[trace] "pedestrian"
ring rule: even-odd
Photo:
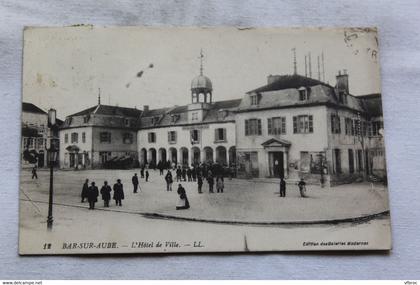
[[[186,193],[185,189],[183,188],[181,184],[179,184],[177,192],[179,196],[179,199],[176,208],[176,210],[180,210],[189,209],[190,207],[190,206]]]
[[[139,181],[137,175],[137,174],[136,172],[132,178],[133,189],[133,193],[137,193],[138,185],[139,185]]]
[[[286,197],[286,183],[283,177],[281,177],[280,180],[280,197]]]
[[[193,182],[196,182],[197,175],[197,171],[195,166],[194,166],[191,171],[192,178]]]
[[[186,173],[188,178],[188,182],[191,182],[192,180],[192,172],[190,167],[188,167],[186,172],[188,173]]]
[[[223,193],[224,187],[224,178],[222,176],[218,176],[216,182],[217,193]]]
[[[38,179],[36,167],[35,165],[32,169],[32,179]]]
[[[298,183],[299,191],[302,198],[303,196],[303,198],[307,197],[306,194],[306,183],[305,183],[303,178],[301,178],[300,182]]]
[[[172,191],[172,186],[173,180],[172,175],[169,169],[165,177],[165,179],[167,186],[167,191]]]
[[[122,206],[122,205],[121,201],[125,199],[124,198],[123,183],[122,185],[120,178],[119,180],[118,178],[117,183],[115,183],[113,187],[114,193],[114,197],[113,197],[116,202],[117,207],[118,206]]]
[[[104,185],[102,186],[100,191],[102,198],[102,199],[104,202],[104,207],[109,207],[109,202],[111,198],[111,191],[112,191],[110,186],[108,185],[107,181],[104,181]]]
[[[98,188],[99,187],[95,186],[95,182],[91,182],[91,186],[88,189],[88,197],[87,197],[89,204],[89,209],[94,210],[95,204],[97,202],[97,198],[99,194]]]
[[[149,177],[149,173],[147,169],[145,174],[146,178],[146,182],[148,182]]]
[[[187,172],[185,167],[183,167],[182,170],[182,177],[183,181],[187,181],[186,176],[187,176]]]
[[[181,181],[182,171],[180,167],[178,167],[176,171],[177,181],[177,182]]]
[[[89,180],[87,179],[86,179],[84,184],[83,185],[81,195],[81,203],[84,203],[85,197],[87,200],[88,196],[89,185],[88,184]]]
[[[203,180],[201,175],[198,175],[197,180],[198,189],[198,193],[201,194],[202,192],[202,190]]]
[[[140,175],[141,173],[141,178],[144,178],[144,163],[141,168]]]
[[[209,170],[210,175],[207,176],[207,179],[209,187],[209,193],[214,193],[213,187],[214,185],[214,177],[212,176],[210,171]]]

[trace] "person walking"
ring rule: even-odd
[[[196,182],[197,174],[197,170],[195,166],[194,166],[191,171],[192,178],[193,182]]]
[[[186,175],[187,177],[187,172],[185,167],[183,167],[182,170],[182,179],[184,182],[187,181]]]
[[[192,180],[192,172],[190,167],[188,167],[186,172],[188,173],[186,173],[188,178],[188,182],[191,182]]]
[[[178,182],[182,181],[181,180],[182,171],[180,167],[178,167],[176,171],[177,181]]]
[[[280,180],[280,197],[286,197],[286,183],[283,177],[281,177]]]
[[[90,210],[94,210],[95,204],[97,202],[97,198],[99,195],[98,187],[96,185],[95,187],[95,182],[91,182],[91,186],[88,189],[88,197],[87,197],[89,204],[89,208]]]
[[[201,175],[198,175],[197,180],[198,189],[198,193],[201,194],[202,192],[202,190],[203,180]]]
[[[113,187],[114,193],[114,197],[113,197],[116,202],[117,207],[118,206],[122,206],[122,200],[124,200],[124,198],[123,183],[122,185],[120,178],[119,180],[118,178],[117,183],[115,183]]]
[[[35,179],[37,180],[38,179],[36,167],[35,165],[32,169],[32,179],[36,178]]]
[[[84,184],[83,185],[81,195],[81,203],[84,203],[84,200],[88,198],[89,185],[88,184],[89,180],[87,179],[86,179]]]
[[[190,207],[190,206],[186,193],[185,189],[183,188],[181,184],[179,184],[177,192],[179,196],[179,199],[176,208],[176,210],[180,210],[189,209]]]
[[[306,184],[303,178],[301,178],[300,182],[298,184],[299,190],[301,197],[305,198],[306,196],[307,198],[306,193]]]
[[[104,185],[102,186],[100,191],[102,198],[102,199],[104,202],[104,207],[109,207],[109,202],[111,198],[111,191],[112,191],[110,186],[108,185],[107,181],[104,181]]]
[[[210,173],[207,177],[207,179],[209,187],[209,193],[214,193],[213,187],[214,185],[214,177],[212,176],[210,171],[208,172]]]
[[[133,189],[133,193],[137,193],[137,189],[138,189],[139,182],[138,177],[136,172],[132,178]]]
[[[149,178],[149,173],[147,169],[145,175],[146,178],[145,179],[147,183]]]
[[[217,193],[223,193],[224,187],[224,178],[222,176],[218,176],[216,182]]]
[[[142,165],[140,172],[141,178],[144,178],[144,168],[145,168],[143,163],[143,167]]]
[[[172,186],[173,180],[172,175],[169,169],[165,177],[165,179],[167,186],[167,191],[172,191]]]

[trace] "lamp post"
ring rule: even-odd
[[[56,110],[51,108],[48,112],[48,121],[50,136],[49,140],[50,146],[48,150],[48,158],[50,166],[50,176],[49,195],[48,214],[47,223],[47,227],[50,231],[51,230],[53,225],[53,212],[52,214],[53,206],[53,167],[56,160],[57,154],[57,150],[55,146],[55,144],[53,140],[53,129],[56,123]]]

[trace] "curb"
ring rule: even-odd
[[[181,217],[156,213],[138,213],[146,218],[157,219],[175,220],[184,221],[194,222],[215,223],[219,224],[240,225],[260,225],[264,226],[289,225],[327,225],[345,223],[363,223],[381,217],[390,216],[390,210],[385,211],[369,215],[351,218],[337,219],[326,220],[308,221],[279,222],[253,222],[231,221],[214,220],[193,218]]]

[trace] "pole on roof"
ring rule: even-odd
[[[309,77],[312,78],[312,74],[311,59],[311,52],[309,52],[308,57],[309,65],[308,63],[309,69]]]
[[[318,80],[321,80],[321,76],[320,65],[320,57],[318,54],[317,59],[317,64],[318,76]]]
[[[308,75],[308,71],[307,60],[307,55],[305,55],[305,77],[309,76]]]
[[[322,81],[325,82],[325,71],[324,56],[324,52],[323,50],[321,54],[322,68]]]
[[[99,87],[98,89],[98,105],[102,104],[101,103],[101,91]]]
[[[292,48],[293,55],[293,59],[294,73],[292,74],[296,75],[297,73],[297,67],[296,52],[296,48],[294,48],[296,47]]]

